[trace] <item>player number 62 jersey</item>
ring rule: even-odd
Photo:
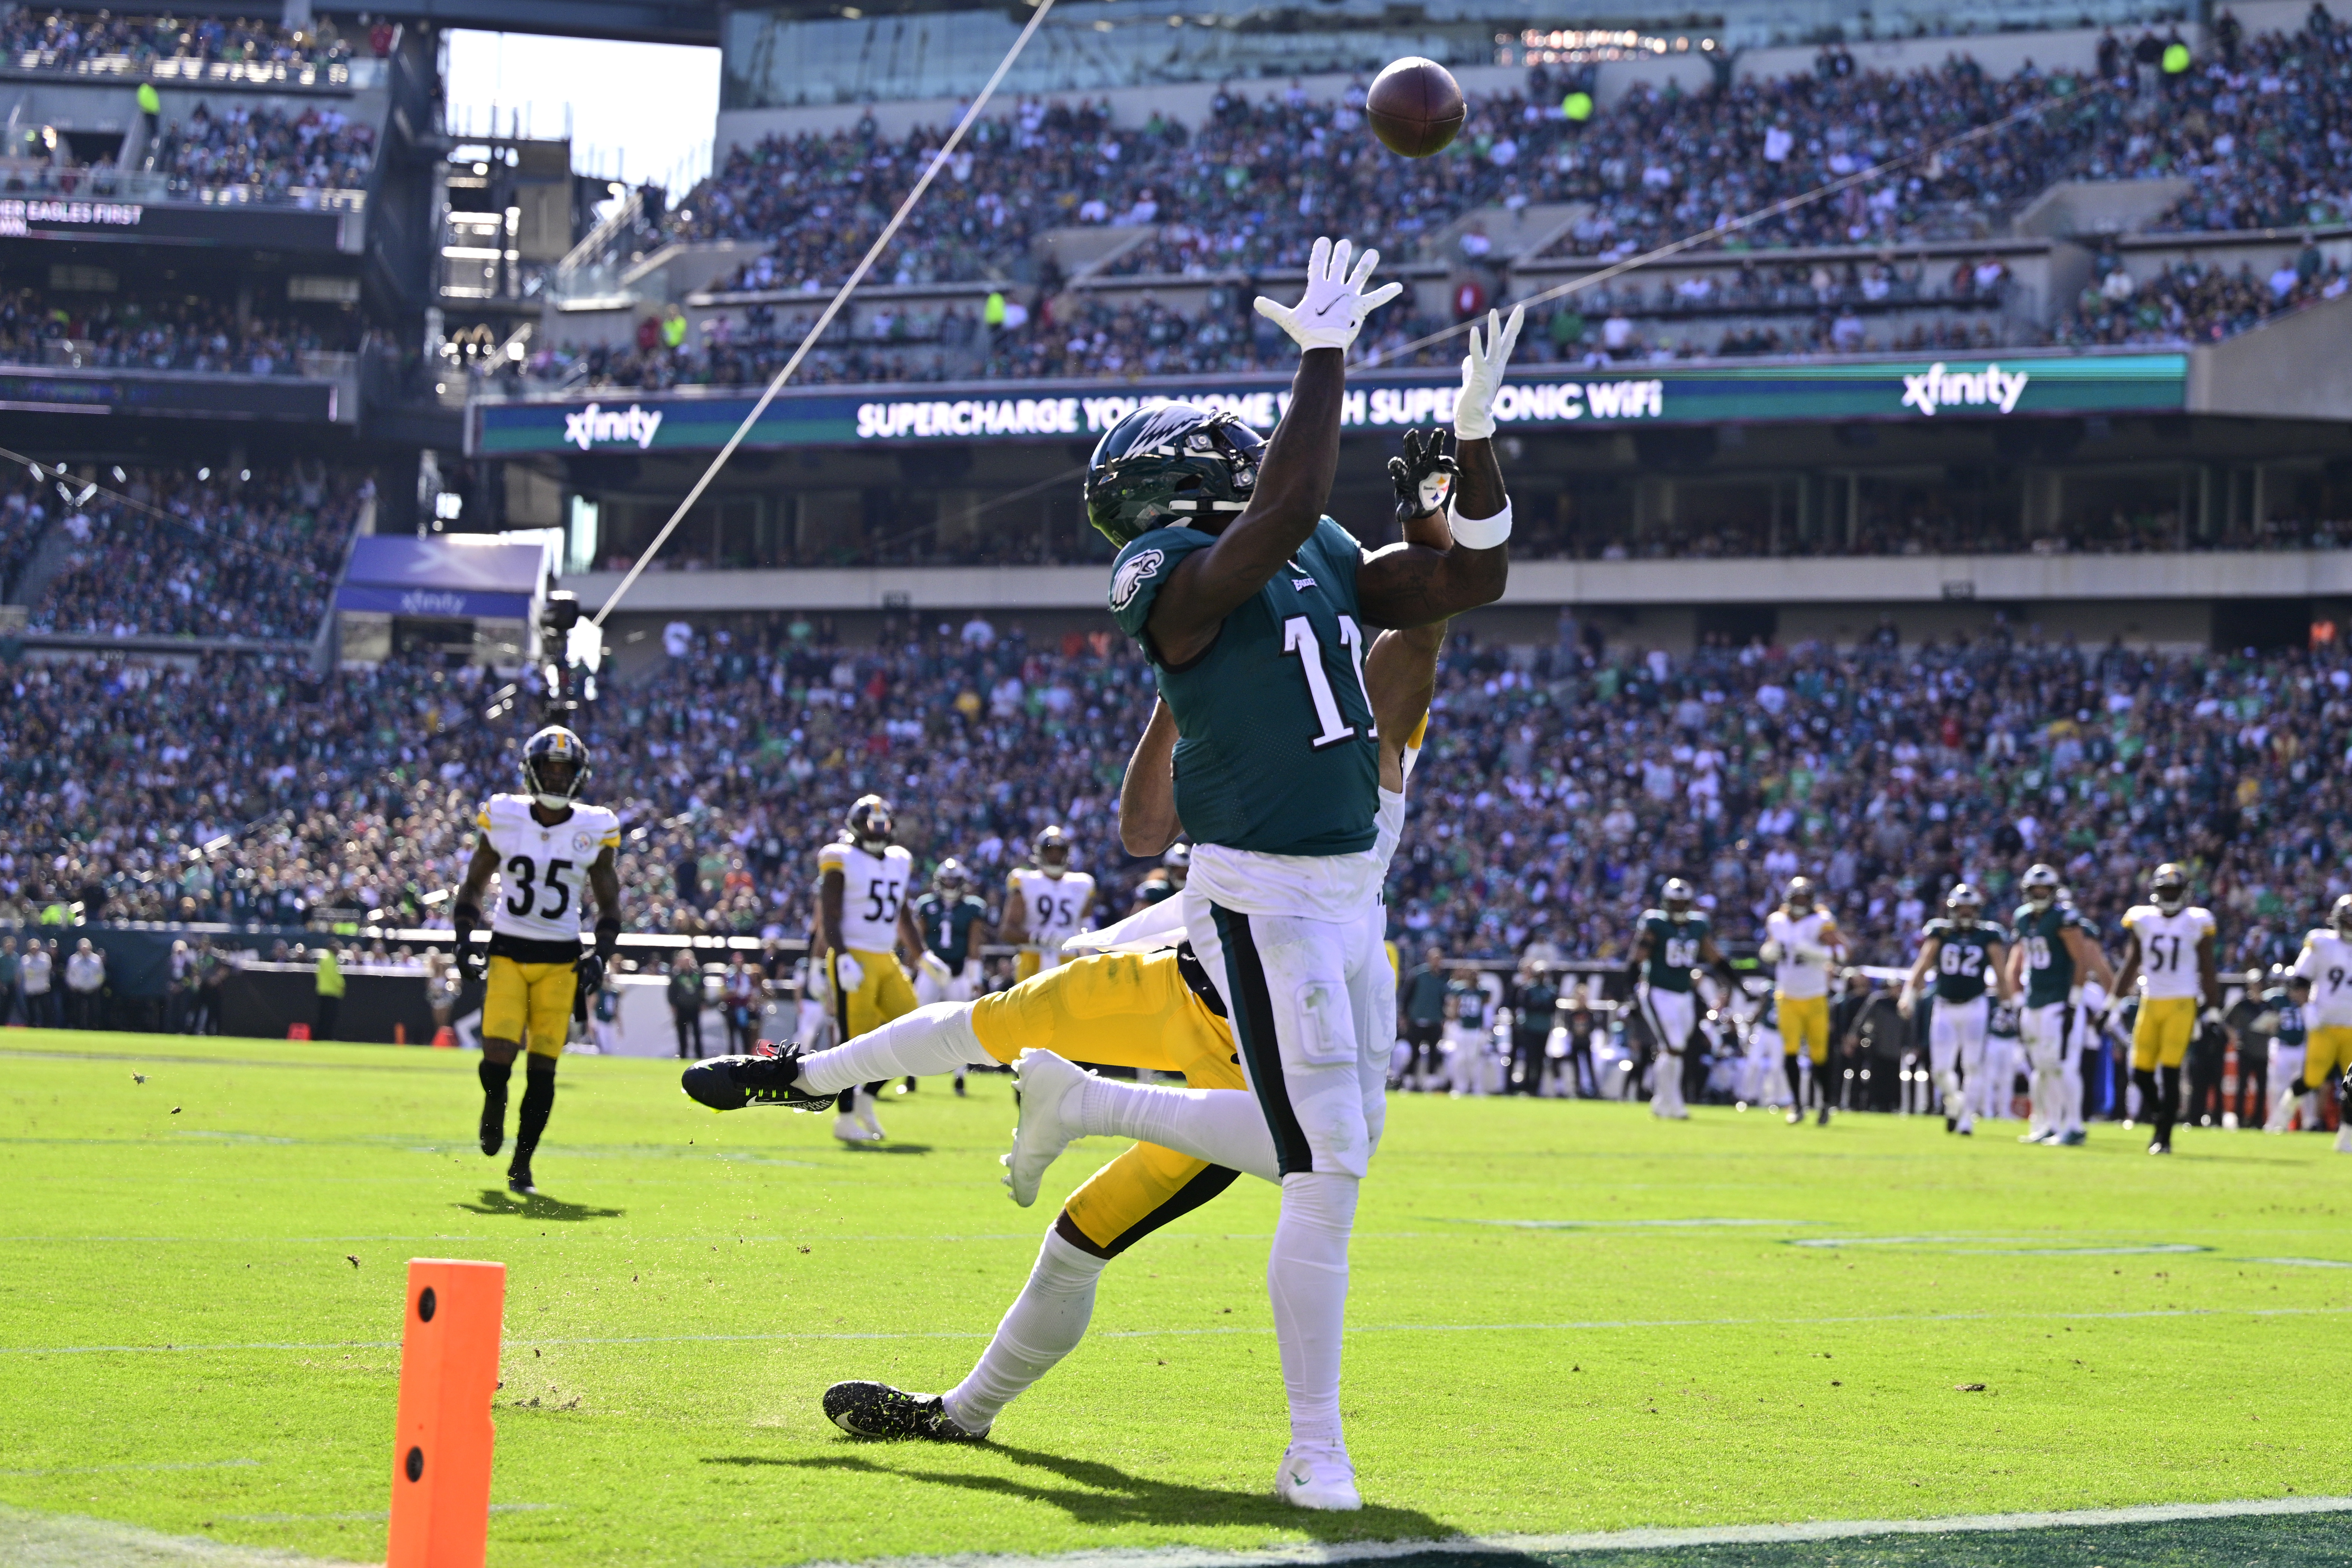
[[[567,819],[550,826],[532,817],[529,797],[509,793],[491,795],[478,814],[477,826],[499,858],[499,890],[491,924],[493,934],[528,941],[564,942],[577,947],[582,930],[587,870],[605,850],[620,844],[619,817],[608,807],[574,803]]]

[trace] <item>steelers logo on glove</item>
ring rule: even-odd
[[[1403,437],[1403,455],[1390,458],[1388,467],[1397,498],[1397,518],[1400,523],[1443,510],[1459,468],[1455,458],[1446,452],[1447,433],[1433,428],[1428,431],[1408,430]]]

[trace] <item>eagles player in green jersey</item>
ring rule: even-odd
[[[1897,1008],[1907,1020],[1913,1016],[1922,980],[1931,977],[1934,1005],[1929,1024],[1930,1071],[1942,1091],[1947,1131],[1971,1136],[1983,1072],[1989,1013],[1987,973],[1994,971],[1999,996],[2005,1004],[2011,989],[2007,969],[2009,933],[1999,925],[1982,921],[1983,898],[1972,885],[1960,882],[1948,893],[1944,917],[1927,922],[1921,931],[1919,951],[1900,994]]]
[[[1377,255],[1368,251],[1350,270],[1348,242],[1317,241],[1299,305],[1255,302],[1303,351],[1288,403],[1270,442],[1229,415],[1179,402],[1136,411],[1103,436],[1087,475],[1088,520],[1119,546],[1108,596],[1116,620],[1150,658],[1175,727],[1175,807],[1193,844],[1184,902],[1188,939],[1219,994],[1276,1148],[1284,1191],[1267,1271],[1292,1428],[1275,1490],[1297,1507],[1345,1510],[1362,1506],[1341,1433],[1339,1393],[1348,1242],[1372,1144],[1368,1107],[1382,1103],[1392,1003],[1377,910],[1386,868],[1376,853],[1380,742],[1362,670],[1374,629],[1424,626],[1498,598],[1507,582],[1510,507],[1495,449],[1495,404],[1523,313],[1472,329],[1454,413],[1458,454],[1444,459],[1440,434],[1406,450],[1429,494],[1431,511],[1453,494],[1450,549],[1402,542],[1370,552],[1324,512],[1337,468],[1346,352],[1368,313],[1401,289],[1365,289]]]
[[[934,872],[930,889],[904,906],[902,919],[915,935],[905,946],[919,953],[914,989],[918,1005],[970,1001],[980,992],[980,951],[991,939],[988,905],[972,890],[971,879],[961,862],[951,857],[942,860]],[[966,1094],[965,1069],[960,1065],[953,1073],[953,1090],[960,1096]],[[914,1079],[909,1076],[905,1086],[911,1089]]]
[[[1687,1120],[1683,1081],[1686,1048],[1697,1021],[1694,971],[1702,963],[1733,982],[1728,963],[1715,944],[1708,916],[1696,909],[1696,892],[1686,879],[1670,878],[1661,889],[1661,906],[1643,913],[1628,966],[1634,977],[1636,1005],[1661,1054],[1654,1069],[1653,1116],[1675,1120]]]
[[[2048,864],[2035,864],[2021,879],[2023,900],[2013,917],[2014,938],[2007,963],[2009,987],[2024,992],[2019,1026],[2032,1070],[2030,1126],[2021,1142],[2079,1146],[2087,1140],[2083,1117],[2082,1052],[2090,1036],[2078,1016],[2081,987],[2090,982],[2112,993],[2115,976],[2086,921],[2065,897],[2058,872]]]

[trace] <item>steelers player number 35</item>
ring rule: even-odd
[[[541,919],[559,919],[572,908],[572,889],[563,874],[574,870],[574,862],[563,859],[549,859],[543,876],[530,858],[519,854],[509,860],[504,868],[509,893],[505,908],[518,918],[532,916],[534,901],[543,897],[543,905],[535,911]]]

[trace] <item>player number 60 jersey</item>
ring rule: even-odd
[[[532,817],[529,797],[511,793],[492,795],[478,813],[477,826],[499,858],[499,890],[491,923],[493,934],[536,942],[557,942],[578,945],[582,928],[587,870],[607,848],[616,848],[620,841],[619,818],[609,807],[574,803],[567,819],[551,826]]]

